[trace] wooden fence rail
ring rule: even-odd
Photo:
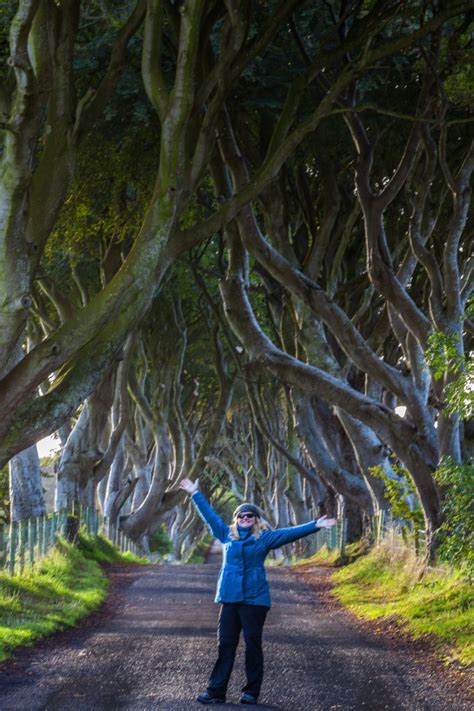
[[[138,555],[138,550],[135,544],[107,518],[93,508],[77,505],[71,510],[65,509],[34,518],[12,522],[8,525],[0,526],[0,570],[4,569],[12,575],[22,571],[26,565],[33,565],[45,556],[56,543],[59,536],[72,541],[80,529],[85,530],[89,535],[96,536],[100,534],[111,542],[123,552],[129,551]]]

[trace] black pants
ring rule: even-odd
[[[247,682],[242,691],[246,691],[258,698],[263,678],[263,664],[262,635],[265,619],[269,609],[265,606],[236,603],[223,603],[219,612],[218,637],[218,657],[210,677],[207,691],[213,696],[225,698],[229,681],[233,666],[240,635],[242,628],[246,646],[245,659],[245,667]]]

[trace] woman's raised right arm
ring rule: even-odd
[[[214,510],[207,500],[203,493],[198,489],[197,480],[193,483],[188,479],[184,479],[180,482],[179,486],[189,493],[192,501],[200,516],[208,526],[212,534],[221,542],[225,541],[228,533],[229,527]]]

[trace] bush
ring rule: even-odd
[[[409,524],[409,528],[402,528],[401,532],[405,542],[408,542],[407,537],[407,529],[413,531],[415,547],[418,552],[419,545],[419,535],[424,527],[424,519],[422,507],[414,484],[407,470],[403,468],[393,461],[392,468],[400,477],[400,479],[395,479],[388,477],[382,466],[376,466],[369,469],[372,475],[382,479],[386,487],[385,495],[391,505],[391,511],[394,518]],[[410,504],[407,502],[410,498]]]
[[[474,579],[474,466],[467,464],[459,464],[450,458],[446,458],[435,473],[435,477],[444,492],[442,510],[444,517],[444,522],[439,529],[440,543],[439,552],[440,558],[454,565],[462,566],[467,573],[469,578]]]
[[[210,546],[212,544],[213,538],[210,534],[206,534],[203,539],[196,544],[193,549],[190,556],[185,559],[186,564],[201,564],[206,562],[206,556]]]
[[[150,537],[149,542],[150,552],[157,552],[163,555],[171,553],[173,549],[173,545],[171,540],[168,534],[167,526],[163,522],[159,527]]]

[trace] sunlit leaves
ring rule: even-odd
[[[459,339],[457,335],[437,331],[430,334],[428,339],[429,347],[426,353],[426,357],[434,378],[437,380],[441,379],[448,370],[454,373],[458,373],[462,367],[464,361],[462,357],[459,353]]]
[[[443,509],[445,520],[440,529],[441,539],[440,553],[443,558],[454,564],[460,565],[464,563],[470,576],[474,578],[474,464],[460,464],[447,457],[435,473],[438,483],[444,488],[448,495],[444,496]]]
[[[389,477],[381,466],[371,467],[369,470],[372,475],[382,479],[385,485],[385,495],[391,505],[392,514],[395,519],[399,519],[412,525],[415,530],[421,530],[424,525],[424,520],[423,513],[415,487],[408,472],[393,461],[392,468],[400,478],[396,479]]]

